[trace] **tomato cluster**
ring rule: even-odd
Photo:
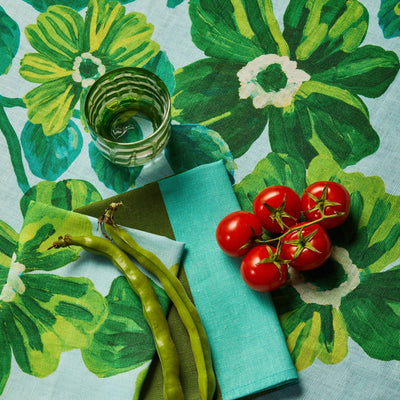
[[[283,185],[276,185],[267,187],[260,192],[253,201],[253,213],[245,211],[235,211],[225,216],[219,223],[216,230],[216,239],[221,249],[227,254],[233,257],[243,257],[240,268],[242,277],[246,284],[255,290],[264,292],[277,289],[286,282],[288,275],[288,266],[301,271],[311,270],[320,266],[330,257],[332,245],[326,230],[336,227],[345,221],[350,211],[350,196],[346,188],[341,184],[331,181],[318,181],[308,186],[304,191],[301,197],[291,188]]]

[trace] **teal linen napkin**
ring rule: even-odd
[[[104,257],[89,253],[76,246],[64,249],[48,250],[56,238],[65,234],[78,235],[102,235],[95,218],[37,202],[31,202],[24,219],[18,242],[17,248],[8,271],[1,271],[0,277],[8,279],[0,294],[1,312],[0,321],[10,344],[4,342],[4,337],[0,335],[2,346],[1,364],[4,372],[7,365],[12,365],[2,398],[9,400],[19,400],[24,398],[61,400],[80,399],[108,400],[112,399],[127,400],[137,399],[155,353],[153,337],[143,316],[141,302],[131,289],[124,276]],[[126,228],[140,245],[156,254],[176,274],[185,244],[164,237],[134,229]],[[170,300],[154,278],[153,286],[166,313]]]
[[[228,213],[240,209],[227,172],[222,161],[198,167],[187,172],[166,179],[159,182],[160,189],[165,203],[176,240],[184,242],[186,251],[184,266],[194,300],[200,314],[210,342],[216,374],[221,391],[224,400],[232,400],[297,381],[298,375],[290,357],[274,306],[269,294],[256,292],[246,286],[240,275],[240,260],[225,255],[219,248],[215,239],[215,230],[219,221]]]

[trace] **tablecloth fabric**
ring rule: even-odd
[[[397,0],[119,0],[0,0],[0,163],[0,290],[6,285],[13,252],[31,199],[73,210],[184,171],[220,159],[224,161],[241,207],[250,211],[252,198],[267,184],[287,184],[300,194],[311,181],[327,179],[343,182],[351,194],[353,205],[348,223],[333,234],[333,256],[319,274],[290,275],[292,284],[272,296],[292,359],[299,373],[299,382],[258,397],[270,400],[321,400],[367,398],[373,400],[399,397],[400,361],[399,327],[400,189],[396,166],[400,164],[399,101],[400,14]],[[119,168],[105,161],[93,145],[79,111],[88,88],[104,72],[122,66],[145,67],[163,78],[172,96],[172,136],[166,153],[155,162],[142,168]],[[159,379],[146,382],[146,399],[157,400]],[[143,220],[136,213],[139,229],[154,229],[151,212]],[[11,342],[0,322],[3,361]],[[155,234],[173,235],[168,221]],[[1,370],[0,387],[7,387],[7,371]],[[157,363],[147,376],[160,376]],[[15,358],[11,356],[13,372],[21,368]],[[154,189],[152,185],[142,192],[144,197]],[[61,359],[70,358],[75,352],[65,352]],[[69,392],[60,380],[61,392]],[[42,393],[53,399],[58,393]],[[91,398],[84,388],[83,397]]]

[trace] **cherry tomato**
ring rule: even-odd
[[[319,225],[325,229],[331,229],[343,223],[349,214],[351,201],[350,196],[346,188],[342,185],[338,183],[329,181],[318,181],[308,186],[302,195],[301,200],[302,209],[307,220],[311,221],[315,221],[321,218],[322,215],[329,216],[337,214],[337,216],[317,222]]]
[[[253,211],[265,229],[272,233],[282,233],[289,227],[295,224],[300,219],[301,213],[301,205],[300,198],[294,190],[286,186],[280,185],[274,185],[263,189],[256,197],[253,202]]]
[[[265,292],[273,291],[281,286],[286,282],[288,274],[287,264],[280,262],[280,258],[276,255],[276,248],[268,245],[259,245],[252,248],[245,256],[242,261],[240,270],[242,278],[247,285],[256,291]]]
[[[241,210],[233,212],[225,216],[219,223],[216,229],[216,240],[221,249],[227,254],[234,257],[240,257],[247,253],[254,244],[254,239],[262,234],[262,227],[260,222],[255,215],[249,212]]]
[[[281,252],[283,259],[288,260],[290,266],[297,270],[304,271],[314,269],[322,265],[330,256],[332,248],[331,240],[325,230],[317,224],[302,226],[309,223],[307,222],[301,222],[290,229],[300,228],[289,232],[282,238],[282,243]]]

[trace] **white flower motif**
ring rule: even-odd
[[[348,278],[337,287],[330,290],[321,290],[316,286],[309,282],[305,282],[302,274],[295,270],[291,269],[290,276],[293,288],[299,293],[302,300],[306,303],[315,303],[321,305],[331,305],[338,310],[341,303],[341,299],[356,288],[360,282],[360,274],[356,266],[352,262],[346,249],[338,247],[334,247],[332,250],[332,256],[337,262],[341,264]]]
[[[89,52],[85,52],[75,58],[73,65],[73,69],[74,71],[72,75],[72,79],[76,82],[81,83],[82,87],[86,88],[92,85],[98,77],[104,74],[106,70],[102,62],[99,58],[95,57]],[[85,78],[81,75],[80,67],[83,61],[87,61],[89,60],[95,65],[97,65],[97,73],[95,77],[91,77]]]
[[[16,293],[22,294],[25,292],[26,288],[20,277],[25,270],[25,266],[23,264],[16,262],[16,254],[14,253],[12,257],[10,268],[7,279],[7,283],[3,287],[0,296],[0,301],[11,302],[14,298]]]
[[[253,97],[253,104],[255,108],[260,109],[270,105],[282,108],[290,105],[294,96],[302,83],[310,79],[310,75],[304,71],[297,68],[297,63],[291,60],[286,56],[279,56],[275,54],[265,54],[254,59],[236,73],[240,82],[239,95],[241,99],[245,99],[249,97]],[[266,92],[263,88],[257,81],[257,75],[273,64],[279,64],[283,72],[286,74],[287,80],[286,86],[276,91]]]

